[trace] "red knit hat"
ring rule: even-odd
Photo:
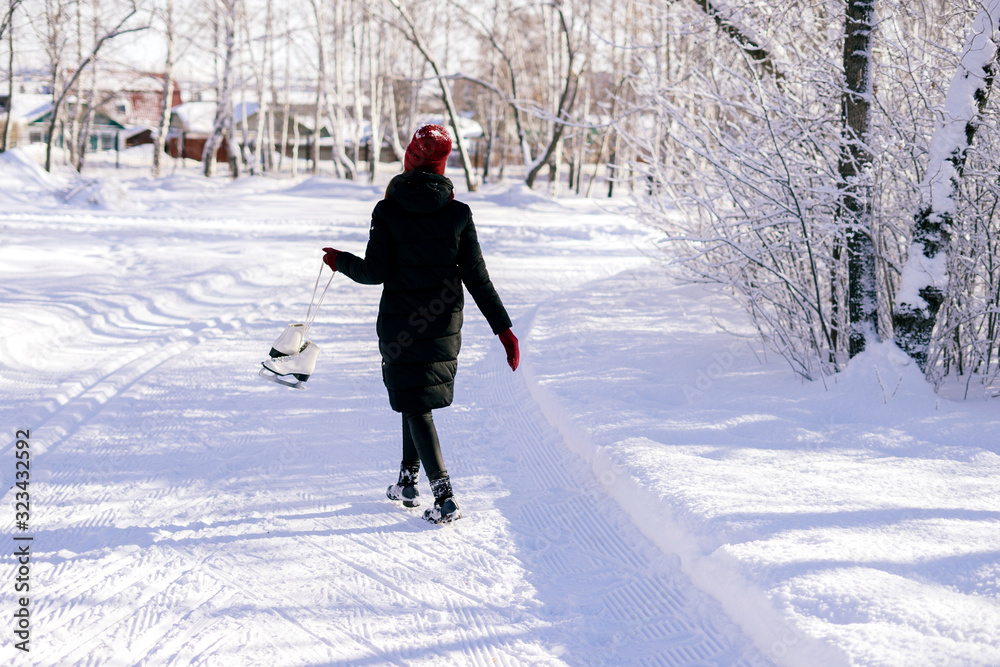
[[[445,170],[446,163],[452,147],[452,142],[447,130],[439,125],[424,125],[416,131],[405,152],[403,164],[404,171],[409,171],[417,169],[443,175]]]

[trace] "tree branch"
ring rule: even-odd
[[[693,0],[708,16],[712,18],[720,29],[732,38],[747,55],[752,60],[777,79],[785,79],[784,74],[775,66],[773,58],[769,51],[760,45],[723,15],[710,0]]]
[[[450,88],[442,77],[437,62],[430,53],[417,31],[415,23],[411,15],[402,5],[400,0],[388,0],[398,11],[409,29],[403,33],[406,37],[418,50],[437,77],[445,107],[455,134],[454,140],[460,155],[468,189],[471,192],[476,190],[478,185],[474,176],[470,159],[466,150],[459,123],[459,115],[454,103]]]
[[[13,15],[16,8],[21,4],[22,0],[11,0],[7,10],[0,21],[0,39],[2,39],[7,29],[11,24],[13,20]]]

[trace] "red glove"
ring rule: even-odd
[[[512,370],[515,371],[519,364],[519,352],[518,341],[510,329],[499,334],[498,336],[505,349],[507,357],[507,361]]]
[[[322,249],[326,253],[323,260],[335,273],[337,271],[336,264],[336,259],[340,251],[332,248],[327,247]]]

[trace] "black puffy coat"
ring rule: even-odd
[[[337,256],[337,270],[361,284],[383,284],[377,326],[383,377],[393,411],[415,413],[448,406],[452,402],[458,355],[460,351],[464,301],[463,283],[496,335],[511,327],[511,321],[490,280],[480,248],[469,206],[454,199],[451,180],[433,173],[414,171],[400,173],[389,184],[385,198],[374,207],[369,239],[364,259],[343,251]]]

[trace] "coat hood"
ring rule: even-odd
[[[448,178],[437,174],[416,170],[403,173],[393,178],[387,189],[386,195],[391,198],[407,211],[419,214],[426,214],[439,210],[448,204],[454,197],[454,185]]]

